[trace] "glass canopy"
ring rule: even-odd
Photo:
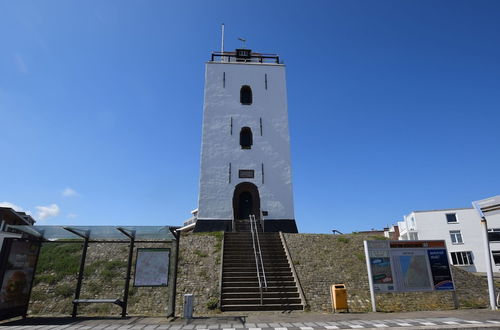
[[[95,241],[129,241],[132,236],[135,240],[152,241],[171,241],[176,239],[171,230],[177,229],[179,227],[169,226],[45,226],[9,225],[9,228],[17,230],[27,234],[47,241],[70,240],[81,240],[87,237],[90,242]]]

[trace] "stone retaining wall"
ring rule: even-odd
[[[194,294],[194,315],[202,315],[216,313],[218,312],[219,295],[219,283],[221,260],[221,252],[223,236],[223,232],[214,232],[212,233],[193,233],[183,234],[180,241],[180,251],[179,255],[176,310],[176,315],[181,316],[183,312],[183,294]]]
[[[345,283],[348,294],[348,302],[350,310],[354,312],[365,312],[371,310],[371,306],[367,271],[363,245],[363,240],[384,238],[361,234],[339,235],[317,234],[284,234],[290,254],[310,310],[321,312],[332,312],[332,308],[329,288],[331,284]],[[385,293],[377,294],[377,310],[382,311],[399,311],[445,309],[453,309],[454,305],[451,292],[423,292],[418,293]],[[460,308],[475,307],[488,307],[487,281],[483,279],[453,266],[453,272]]]

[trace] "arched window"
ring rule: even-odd
[[[248,127],[243,127],[240,132],[240,144],[242,149],[251,149],[251,147],[253,143],[253,137],[251,129]]]
[[[241,88],[240,93],[240,100],[241,104],[247,105],[251,105],[253,101],[252,92],[251,88],[247,85],[243,85]]]

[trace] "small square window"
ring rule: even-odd
[[[462,236],[460,230],[453,230],[455,231],[450,231],[450,237],[453,245],[454,244],[463,244],[463,241]]]
[[[446,217],[447,223],[457,223],[458,221],[456,215],[456,213],[450,213],[446,214]]]
[[[495,264],[496,265],[500,265],[500,251],[491,251]]]
[[[254,170],[239,170],[239,178],[254,178]]]
[[[500,242],[500,229],[498,228],[490,228],[492,229],[488,229],[488,240],[491,242]],[[499,252],[500,254],[500,251],[498,251]]]

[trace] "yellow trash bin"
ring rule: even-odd
[[[349,311],[348,309],[347,298],[347,293],[346,288],[344,284],[333,284],[330,289],[331,293],[331,297],[333,310],[334,312],[340,309],[346,310]]]

